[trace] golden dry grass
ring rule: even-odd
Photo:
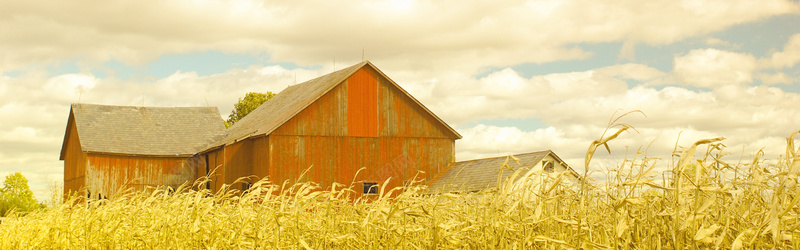
[[[666,249],[701,248],[800,248],[800,188],[797,184],[800,170],[800,149],[795,148],[793,134],[788,138],[786,157],[769,161],[756,157],[745,163],[733,164],[718,159],[721,138],[699,141],[683,149],[669,170],[661,172],[653,171],[657,160],[637,154],[619,164],[611,171],[608,181],[598,186],[565,181],[565,175],[541,175],[547,181],[514,185],[505,182],[498,188],[476,193],[432,195],[423,195],[424,187],[380,191],[381,195],[368,200],[357,198],[355,190],[340,185],[324,188],[312,183],[277,186],[265,180],[254,184],[247,194],[237,195],[233,189],[216,193],[184,187],[172,193],[156,190],[150,193],[129,193],[110,201],[106,200],[73,206],[69,203],[5,220],[0,224],[0,249],[32,248],[149,248],[172,249],[283,248],[330,249],[335,248],[419,249],[436,248],[499,248],[503,249],[618,248]],[[589,163],[596,147],[604,145],[620,133],[594,141],[586,158]],[[695,150],[707,148],[705,155],[695,159]]]

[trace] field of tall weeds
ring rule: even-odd
[[[617,164],[605,183],[588,182],[588,172],[575,182],[566,174],[539,173],[539,181],[520,180],[499,182],[498,187],[474,193],[427,194],[424,185],[380,191],[378,195],[365,197],[351,187],[340,185],[321,187],[315,183],[275,184],[266,179],[256,183],[243,195],[229,188],[213,194],[203,188],[202,181],[171,192],[159,189],[149,193],[128,193],[112,200],[97,200],[72,206],[70,202],[25,215],[5,219],[0,226],[0,249],[33,248],[159,248],[178,249],[262,248],[321,249],[341,248],[404,249],[454,248],[550,249],[573,248],[601,249],[612,248],[676,249],[693,248],[800,248],[800,187],[797,182],[800,171],[800,151],[792,133],[787,139],[786,154],[778,159],[762,159],[760,154],[743,163],[729,163],[720,159],[723,138],[702,140],[678,149],[667,171],[653,171],[659,160],[637,153]],[[626,124],[610,122],[608,131],[617,131],[593,142],[586,155],[587,167],[597,148],[605,149],[609,142],[631,127]],[[506,164],[517,164],[510,156]]]

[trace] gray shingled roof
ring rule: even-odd
[[[508,159],[508,164],[513,170],[503,169],[502,176],[502,180],[504,180],[516,171],[524,168],[531,169],[552,151],[551,150],[513,155],[519,159],[519,163],[505,156],[499,157],[457,162],[450,168],[441,173],[433,180],[428,185],[430,193],[457,192],[475,192],[486,189],[497,187],[497,183],[503,163]]]
[[[392,81],[373,65],[368,60],[354,65],[331,73],[299,84],[288,87],[253,111],[229,128],[221,139],[209,145],[205,150],[214,148],[258,135],[270,134],[275,130],[332,89],[363,67],[368,65],[374,69],[390,81]],[[458,138],[462,137],[434,114],[428,110],[420,103],[419,105],[429,112],[434,118],[438,120]],[[409,95],[411,99],[419,103],[416,99]],[[404,92],[396,83],[392,82],[394,84]]]
[[[225,130],[223,121],[217,107],[140,107],[85,104],[72,104],[70,117],[74,118],[82,150],[86,152],[95,152],[138,155],[170,156],[181,155],[193,155],[220,136]],[[64,153],[62,148],[62,160]]]

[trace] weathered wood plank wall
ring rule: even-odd
[[[64,156],[64,165],[65,163],[63,192],[65,198],[72,194],[83,196],[85,195],[81,189],[85,186],[86,164],[86,154],[82,152],[78,134],[73,117],[70,117],[68,124],[68,134],[66,154]]]
[[[199,157],[194,158],[176,157],[178,158],[164,157],[126,156],[88,153],[87,158],[85,188],[95,198],[111,198],[118,190],[130,188],[139,191],[144,190],[148,187],[155,187],[159,186],[175,188],[185,183],[194,181],[198,165],[204,164]]]

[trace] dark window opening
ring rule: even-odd
[[[544,171],[549,172],[553,172],[554,170],[554,163],[550,161],[546,161],[542,163],[544,164],[543,165]]]
[[[363,184],[363,194],[377,194],[378,192],[378,183],[372,182],[366,182],[364,183]]]

